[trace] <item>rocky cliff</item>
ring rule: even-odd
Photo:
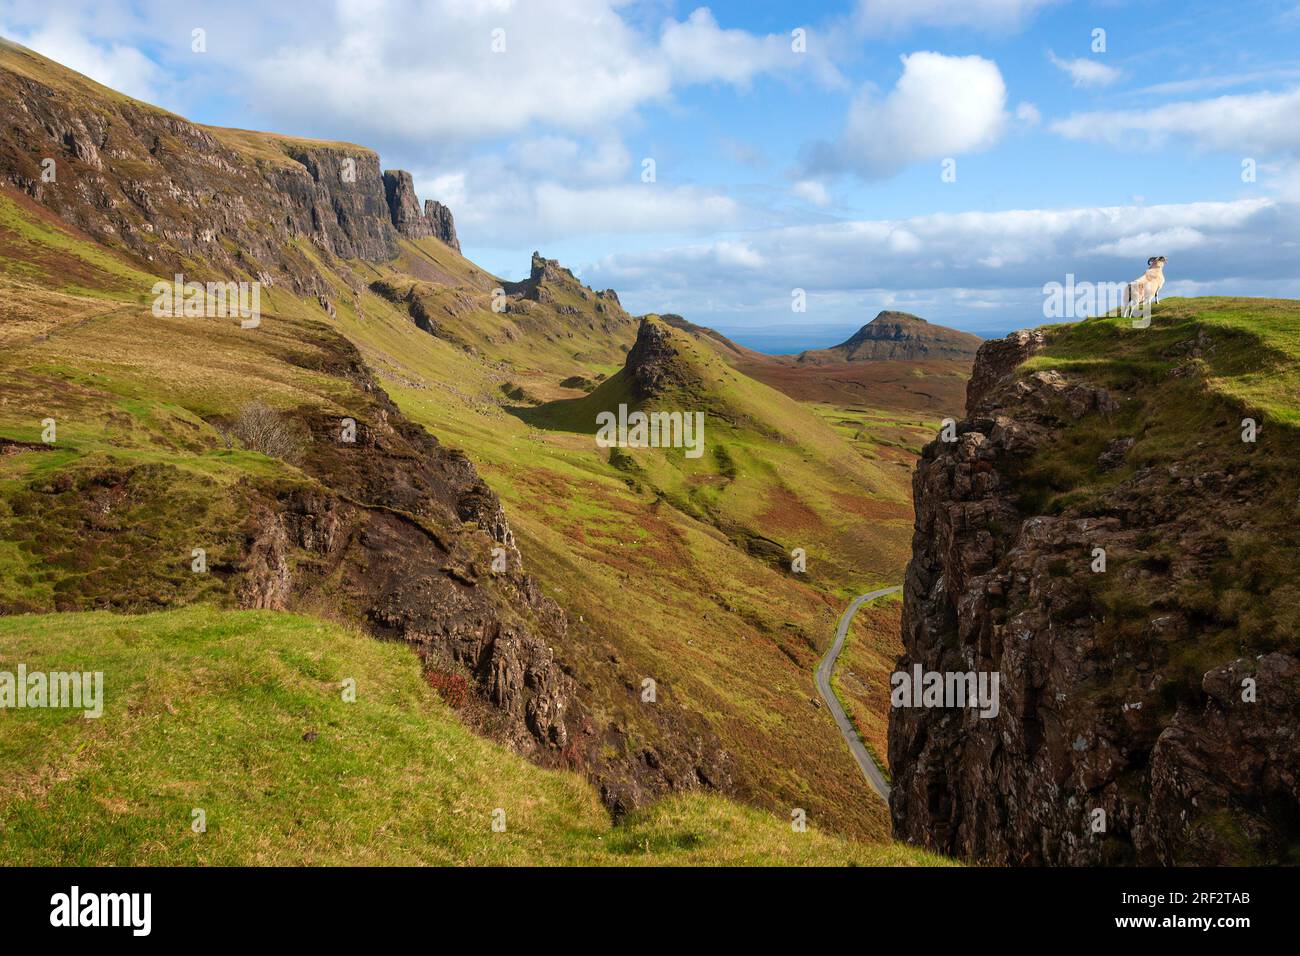
[[[460,247],[455,228],[454,219],[449,208],[433,200],[426,200],[422,211],[415,191],[411,174],[403,170],[386,170],[383,174],[383,187],[392,224],[400,235],[413,239],[434,237],[460,252]]]
[[[1287,464],[1300,448],[1294,432],[1274,426],[1267,443],[1243,443],[1237,422],[1249,411],[1213,392],[1205,361],[1232,348],[1260,363],[1262,350],[1241,335],[1189,321],[1141,334],[1083,325],[1078,330],[1023,332],[981,346],[968,390],[967,413],[950,438],[929,443],[914,475],[915,533],[906,579],[900,671],[981,672],[1000,675],[1000,711],[992,718],[961,707],[894,707],[890,719],[891,811],[895,835],[946,853],[997,864],[1212,864],[1296,861],[1300,824],[1300,677],[1293,606],[1300,544],[1289,524],[1300,484]]]
[[[196,125],[165,111],[108,90],[22,47],[0,40],[0,177],[94,238],[127,253],[155,273],[200,270],[215,277],[245,276],[268,284],[285,283],[297,294],[320,294],[326,285],[312,261],[292,248],[295,240],[310,240],[328,257],[381,262],[397,256],[397,238],[435,236],[457,247],[451,212],[436,204],[431,217],[421,211],[407,172],[381,172],[377,154],[364,147]]]

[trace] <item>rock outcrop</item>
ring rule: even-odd
[[[654,398],[671,386],[684,384],[683,373],[679,363],[674,360],[678,353],[672,333],[667,325],[647,318],[640,323],[635,343],[629,351],[625,366],[625,372],[631,379],[635,396],[642,400]]]
[[[432,228],[422,212],[414,187],[411,174],[403,170],[386,170],[383,174],[384,191],[392,223],[397,232],[405,237],[415,239],[433,236]]]
[[[1000,712],[990,719],[969,708],[895,707],[890,716],[891,813],[896,836],[949,854],[996,864],[1220,864],[1287,861],[1300,831],[1300,664],[1279,633],[1246,640],[1230,614],[1208,606],[1205,589],[1226,567],[1225,524],[1268,542],[1275,476],[1243,451],[1217,455],[1193,434],[1171,465],[1129,462],[1133,436],[1103,438],[1128,401],[1141,400],[1056,371],[1016,372],[1021,363],[1045,347],[1042,332],[1020,332],[980,348],[955,441],[928,444],[914,476],[915,532],[905,585],[901,671],[986,672],[1000,675]],[[1088,501],[1066,498],[1044,510],[1041,481],[1071,466],[1051,464],[1078,453],[1082,434],[1097,435],[1099,480]],[[1277,554],[1293,546],[1273,537]]]
[[[451,209],[436,200],[426,200],[424,206],[424,214],[433,236],[457,251],[461,250]]]

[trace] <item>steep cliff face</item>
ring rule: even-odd
[[[1294,611],[1300,548],[1293,522],[1300,485],[1291,463],[1300,447],[1294,432],[1275,424],[1267,442],[1243,442],[1238,421],[1250,413],[1212,389],[1216,347],[1225,368],[1268,367],[1268,353],[1239,330],[1201,326],[1194,318],[1142,333],[1084,325],[1081,330],[1020,332],[980,348],[956,440],[927,445],[914,477],[915,533],[906,579],[900,671],[981,672],[1000,675],[1000,708],[994,718],[960,707],[894,707],[890,717],[891,813],[896,836],[949,853],[1000,864],[1204,864],[1294,861],[1300,832],[1300,682]]]
[[[353,348],[342,340],[321,335],[335,356],[328,370],[353,384],[369,398],[357,418],[355,441],[340,441],[340,419],[303,409],[298,417],[312,433],[300,467],[320,483],[312,489],[293,487],[262,501],[247,520],[240,602],[247,606],[276,609],[328,606],[364,622],[378,635],[414,644],[431,673],[463,676],[493,708],[468,711],[467,717],[481,729],[546,764],[576,766],[585,763],[580,740],[571,742],[568,721],[582,718],[571,680],[562,670],[552,648],[568,627],[563,613],[528,577],[500,502],[462,453],[447,448],[404,416],[377,385]]]
[[[201,270],[215,277],[245,276],[269,284],[285,284],[297,294],[317,294],[325,285],[312,261],[293,250],[292,240],[310,240],[329,256],[378,262],[395,258],[397,237],[437,236],[454,245],[454,224],[444,206],[433,223],[420,209],[407,172],[381,173],[378,155],[365,147],[202,126],[108,90],[21,47],[0,40],[0,177],[99,241],[128,253],[156,272]]]
[[[424,205],[424,215],[430,227],[433,236],[457,251],[461,250],[452,213],[450,209],[440,202],[428,198]]]

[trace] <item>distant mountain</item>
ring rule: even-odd
[[[822,350],[806,350],[796,355],[768,355],[740,345],[715,330],[692,323],[677,315],[661,315],[663,322],[700,340],[731,367],[799,401],[854,405],[864,402],[880,407],[936,415],[960,413],[972,361],[981,340],[976,336],[935,325],[908,313],[884,311],[842,344]]]
[[[824,364],[840,362],[891,360],[908,361],[945,359],[963,361],[972,361],[981,341],[977,336],[930,323],[919,317],[905,312],[883,311],[845,342],[827,349],[803,351],[796,360],[801,363]]]

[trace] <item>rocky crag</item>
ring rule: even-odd
[[[1300,673],[1292,614],[1297,541],[1284,520],[1296,498],[1295,436],[1273,429],[1270,447],[1243,444],[1235,429],[1243,410],[1207,392],[1199,363],[1226,334],[1164,332],[1163,372],[1143,381],[1124,365],[1100,382],[1064,361],[1052,361],[1052,331],[1020,332],[980,348],[956,441],[928,444],[914,476],[915,536],[906,577],[901,671],[997,672],[1001,683],[999,714],[986,719],[970,708],[894,708],[890,719],[891,813],[896,836],[954,855],[995,864],[1222,864],[1296,861],[1300,822]]]

